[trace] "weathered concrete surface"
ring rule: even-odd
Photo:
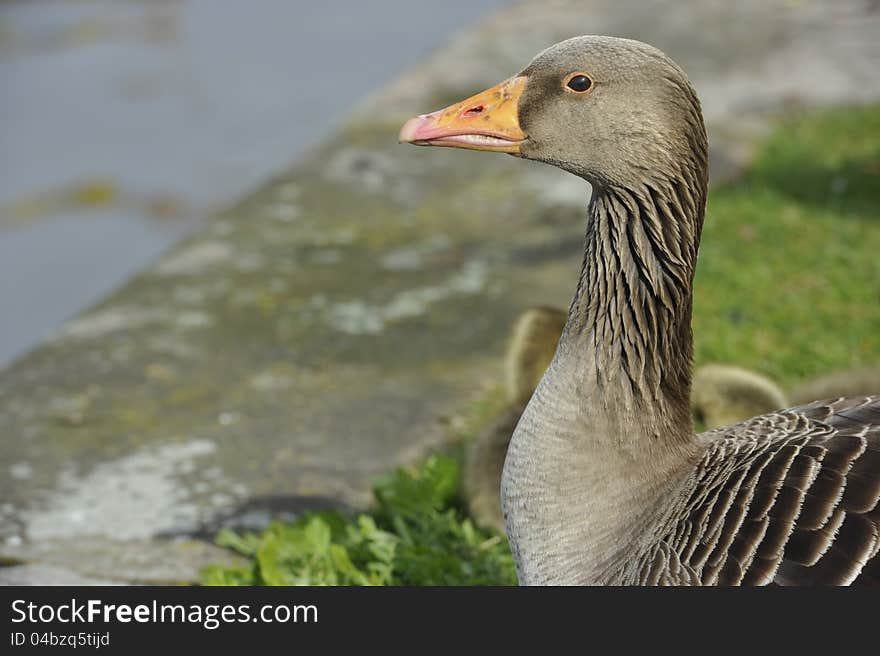
[[[580,253],[587,185],[555,170],[493,155],[397,147],[396,130],[407,115],[440,106],[515,73],[541,48],[571,34],[600,32],[646,39],[671,52],[693,76],[707,109],[717,163],[738,162],[770,113],[792,103],[808,105],[880,98],[880,82],[874,72],[880,16],[859,2],[640,3],[628,0],[582,2],[534,0],[509,8],[468,31],[356,111],[349,126],[295,167],[213,221],[207,228],[0,376],[0,557],[56,565],[83,575],[125,581],[186,581],[220,553],[198,539],[225,524],[259,526],[269,517],[322,505],[360,506],[368,503],[370,478],[446,442],[460,430],[461,410],[491,403],[502,346],[512,319],[522,308],[537,303],[564,305],[571,295]]]
[[[0,568],[0,585],[12,586],[23,585],[46,586],[75,586],[98,585],[121,585],[115,581],[83,576],[70,570],[58,566],[39,564],[27,564]]]

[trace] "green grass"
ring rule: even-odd
[[[715,361],[734,363],[762,372],[786,385],[818,374],[880,360],[880,106],[836,110],[787,119],[763,145],[750,171],[739,181],[711,190],[695,288],[694,331],[697,363]],[[213,566],[204,572],[205,584],[274,585],[507,585],[516,583],[512,560],[504,538],[473,526],[459,505],[460,462],[438,454],[416,469],[398,471],[376,483],[374,510],[351,519],[333,511],[310,514],[291,524],[274,524],[261,534],[240,535],[224,530],[217,542],[246,555],[251,563],[239,568]]]
[[[715,189],[710,194],[695,284],[694,313],[695,357],[697,364],[713,361],[733,363],[764,373],[785,386],[817,375],[880,360],[880,106],[841,109],[787,119],[761,148],[753,165],[741,181]]]

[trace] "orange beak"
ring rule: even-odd
[[[498,85],[442,110],[413,118],[406,122],[400,131],[399,142],[425,146],[440,146],[519,154],[521,143],[527,138],[519,126],[518,113],[518,103],[526,84],[526,78],[521,76],[512,78]]]

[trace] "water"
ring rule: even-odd
[[[319,2],[288,0],[195,0],[127,2],[104,0],[21,0],[0,4],[0,272],[0,368],[33,347],[64,320],[106,295],[196,226],[199,220],[250,190],[332,129],[358,100],[440,43],[447,34],[472,22],[504,0],[387,0]]]

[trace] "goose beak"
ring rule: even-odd
[[[526,138],[519,124],[518,113],[518,104],[528,78],[519,75],[458,103],[432,113],[412,118],[404,124],[399,135],[399,142],[423,146],[439,146],[519,154],[521,144]]]

